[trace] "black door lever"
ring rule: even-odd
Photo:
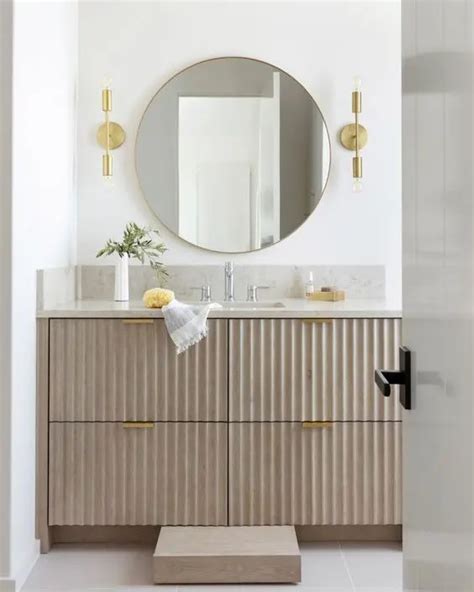
[[[399,348],[400,360],[400,371],[390,370],[375,370],[375,381],[382,394],[387,397],[391,395],[391,385],[400,385],[400,402],[405,409],[411,409],[411,353],[409,349],[403,346]]]

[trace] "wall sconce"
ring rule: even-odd
[[[102,91],[102,111],[104,112],[105,122],[99,128],[97,134],[98,143],[106,150],[102,157],[102,175],[106,178],[111,178],[113,174],[113,160],[110,151],[118,148],[125,142],[125,130],[117,123],[110,120],[110,113],[112,109],[112,89],[107,85]]]
[[[352,112],[354,113],[355,123],[346,125],[341,131],[340,136],[341,144],[347,149],[356,152],[352,162],[353,192],[360,192],[362,189],[362,178],[363,174],[362,161],[359,151],[367,145],[368,137],[368,133],[366,128],[359,123],[359,118],[362,108],[361,79],[356,77],[354,80],[354,89],[352,93]]]

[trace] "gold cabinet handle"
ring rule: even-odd
[[[333,319],[324,319],[319,318],[315,319],[303,319],[303,323],[308,324],[331,324],[333,321]]]
[[[153,324],[155,320],[151,319],[124,319],[123,318],[122,323],[128,325],[146,325]]]
[[[305,429],[315,429],[332,428],[333,426],[333,422],[323,421],[304,421],[301,426]]]
[[[153,422],[123,422],[122,425],[124,429],[146,429],[155,427]]]

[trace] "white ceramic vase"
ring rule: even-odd
[[[119,260],[116,264],[115,275],[115,295],[114,300],[120,302],[127,302],[129,299],[129,259],[128,255],[123,255],[125,256],[119,258]]]

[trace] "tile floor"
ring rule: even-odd
[[[210,585],[164,586],[154,587],[151,580],[152,566],[152,548],[143,546],[77,545],[56,545],[49,554],[40,557],[24,586],[22,592],[164,592],[199,592],[207,590],[214,592],[265,592],[301,589],[301,592],[400,592],[402,588],[402,558],[401,545],[396,543],[323,542],[319,543],[301,543],[302,557],[302,582],[299,586],[289,585]]]

